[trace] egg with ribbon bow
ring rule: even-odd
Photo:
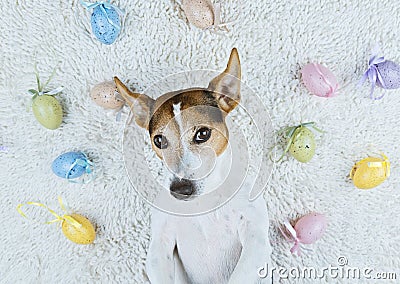
[[[22,206],[29,205],[44,208],[52,215],[57,219],[55,219],[44,223],[49,224],[57,223],[61,224],[61,228],[63,233],[66,238],[73,242],[77,244],[81,244],[85,245],[93,243],[96,237],[95,229],[91,222],[85,217],[79,214],[74,213],[72,214],[68,214],[61,199],[59,196],[59,202],[62,209],[64,211],[67,213],[61,216],[47,206],[41,203],[35,202],[28,202],[25,204],[20,204],[17,206],[17,210],[20,215],[25,218],[30,219],[22,210]]]
[[[356,163],[353,167],[350,173],[350,178],[352,179],[355,186],[360,189],[371,189],[383,183],[390,175],[390,164],[389,160],[387,156],[381,153],[381,157],[368,157]]]
[[[35,64],[34,68],[37,84],[37,89],[30,89],[27,94],[32,95],[32,105],[31,105],[33,113],[37,121],[43,126],[48,129],[53,130],[57,129],[61,125],[63,117],[63,110],[61,105],[58,100],[54,96],[59,94],[63,91],[63,87],[59,87],[54,89],[50,91],[43,91],[47,86],[55,74],[55,69],[45,84],[42,84],[39,77],[39,73]]]
[[[116,6],[110,3],[110,1],[104,1],[93,3],[82,1],[80,2],[85,8],[89,10],[93,9],[91,16],[91,22],[92,32],[97,39],[102,43],[106,45],[110,45],[114,43],[121,31],[122,25],[121,18],[124,12]]]
[[[310,63],[303,67],[301,71],[302,77],[303,82],[309,92],[317,96],[322,97],[332,97],[337,95],[337,91],[339,87],[339,84],[335,76],[329,69],[322,65],[314,63]]]
[[[279,228],[286,239],[290,241],[294,242],[294,244],[290,251],[293,253],[297,253],[297,255],[300,255],[300,244],[312,244],[321,239],[325,232],[327,228],[328,223],[327,219],[324,215],[319,213],[313,212],[302,217],[296,222],[294,227],[290,224],[289,220],[284,222],[284,228]]]
[[[69,215],[65,215],[62,224],[62,231],[65,236],[66,237],[73,242],[79,244],[91,244],[95,240],[96,234],[94,227],[89,220],[85,217],[81,215],[77,214],[73,214]],[[70,222],[71,219],[76,222]],[[68,219],[65,217],[69,217]]]
[[[278,162],[282,160],[286,153],[290,153],[294,158],[300,162],[305,163],[309,162],[313,157],[315,153],[316,147],[315,136],[311,129],[317,130],[319,132],[323,132],[316,127],[314,122],[308,122],[296,126],[288,127],[282,129],[278,132],[278,136],[283,135],[284,141],[284,151],[280,157],[276,162]],[[270,157],[272,157],[272,150],[270,153]]]
[[[93,164],[83,152],[78,152],[70,151],[72,152],[67,152],[60,155],[53,161],[52,165],[52,169],[53,173],[60,177],[65,178],[71,180],[81,177],[85,173],[90,174],[92,178],[93,172]]]
[[[368,68],[359,82],[359,87],[368,79],[371,84],[370,98],[376,100],[383,98],[384,94],[378,96],[374,96],[374,91],[376,86],[380,87],[384,89],[396,89],[400,88],[400,65],[394,62],[378,56],[375,50],[372,55],[368,62]]]

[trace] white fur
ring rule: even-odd
[[[179,104],[173,104],[173,111],[175,119],[177,122],[180,129],[181,131],[182,127],[182,123],[180,114],[181,112],[181,102],[177,103]]]
[[[245,183],[237,194],[226,204],[220,208],[208,214],[188,217],[172,215],[153,209],[152,214],[151,243],[148,251],[146,267],[148,276],[152,283],[271,283],[271,278],[260,279],[257,274],[258,268],[266,262],[270,263],[271,248],[268,239],[269,220],[265,203],[262,197],[253,202],[248,201],[251,184]],[[205,179],[204,184],[215,186],[221,178],[225,178],[227,170],[230,156],[224,153],[218,159],[213,172]]]
[[[180,177],[189,178],[192,172],[196,170],[197,168],[201,166],[201,159],[195,154],[190,151],[188,146],[187,141],[185,141],[186,137],[185,133],[186,131],[183,124],[181,110],[181,102],[173,105],[174,120],[178,126],[179,132],[179,144],[181,148],[182,154],[179,167],[176,168],[180,169],[175,174]]]

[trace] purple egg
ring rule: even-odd
[[[394,62],[392,61],[386,60],[386,61],[376,64],[376,66],[378,70],[382,77],[382,79],[385,85],[385,88],[379,81],[378,79],[377,84],[380,87],[387,89],[395,89],[400,88],[400,66]]]

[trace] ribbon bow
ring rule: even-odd
[[[299,256],[301,255],[300,246],[300,241],[297,236],[297,233],[294,228],[290,223],[288,220],[287,220],[283,223],[285,227],[287,232],[289,232],[290,236],[280,227],[279,228],[279,229],[286,240],[290,241],[294,241],[294,244],[290,251],[292,254],[297,253],[298,257]]]
[[[84,184],[88,183],[94,179],[94,168],[95,168],[94,164],[90,161],[89,162],[88,158],[85,153],[81,153],[85,156],[85,159],[76,159],[69,169],[66,173],[65,177],[69,182],[74,183],[80,183]],[[89,180],[85,181],[77,181],[69,178],[69,176],[75,166],[77,166],[77,165],[85,168],[85,170],[86,174],[90,175],[90,176]]]
[[[373,97],[374,90],[377,84],[381,84],[382,88],[386,89],[386,86],[384,82],[383,78],[378,69],[377,65],[386,61],[383,56],[379,58],[376,49],[371,56],[368,63],[368,68],[367,70],[364,74],[359,83],[360,87],[368,78],[371,83],[370,99],[377,100],[384,98],[385,93],[378,97]]]
[[[64,87],[62,86],[59,87],[54,89],[50,91],[38,91],[34,89],[32,89],[28,90],[28,93],[35,96],[49,95],[54,96],[59,94],[63,91]]]
[[[41,84],[39,74],[37,67],[37,66],[36,62],[34,66],[34,71],[36,79],[37,85],[37,90],[33,89],[28,90],[28,94],[33,95],[33,99],[37,97],[35,96],[49,95],[53,96],[57,95],[63,91],[64,87],[62,86],[61,86],[50,91],[43,91],[47,86],[50,82],[54,76],[56,72],[56,68],[54,68],[50,76],[47,81],[43,84]]]
[[[390,163],[388,157],[382,153],[381,154],[382,158],[383,156],[383,161],[381,162],[368,162],[368,167],[385,167],[386,169],[385,173],[387,178],[388,177],[390,176]]]
[[[65,214],[61,216],[56,213],[56,212],[45,205],[41,203],[35,202],[28,202],[25,204],[19,204],[16,209],[21,216],[25,218],[30,219],[22,210],[21,208],[25,205],[32,205],[42,207],[48,210],[49,213],[53,215],[56,218],[43,224],[50,224],[58,222],[60,222],[60,224],[65,221],[78,228],[82,226],[83,225],[76,220],[71,216],[66,214]],[[63,211],[67,213],[67,211],[62,201],[61,197],[58,197],[58,199],[60,206]]]
[[[122,10],[118,7],[110,3],[110,0],[105,1],[101,1],[93,3],[81,0],[80,2],[82,6],[83,6],[88,10],[95,9],[93,8],[99,7],[109,23],[113,26],[119,31],[121,30],[121,25],[120,20],[116,23],[109,18],[106,9],[114,9],[121,17],[124,15],[124,11]]]

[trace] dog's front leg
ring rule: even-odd
[[[269,267],[271,263],[270,258],[271,252],[271,248],[268,237],[269,222],[265,212],[258,212],[260,208],[256,209],[252,207],[254,211],[241,214],[238,231],[239,237],[242,247],[240,258],[229,280],[229,284],[238,284],[247,283],[251,284],[256,283],[272,283],[272,277],[269,272],[266,278],[260,278],[258,275],[258,269],[267,263]],[[265,205],[260,207],[266,209]]]
[[[161,284],[168,283],[175,284],[175,269],[174,256],[175,240],[166,234],[156,235],[153,234],[148,251],[147,255],[146,266],[146,271],[149,279],[152,284]]]

